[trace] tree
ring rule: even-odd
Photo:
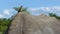
[[[4,31],[7,30],[8,27],[11,22],[11,19],[1,18],[0,19],[0,33],[4,34],[2,33],[6,32]]]
[[[60,16],[57,16],[57,15],[53,13],[49,13],[50,18],[51,17],[55,17],[56,19],[60,19]]]
[[[25,12],[29,14],[31,13],[27,11],[27,8],[23,8],[23,6],[19,6],[21,7],[14,7],[15,10],[19,12],[17,13],[21,12]]]

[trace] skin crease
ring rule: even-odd
[[[43,34],[54,34],[54,33],[53,29],[49,27],[45,27],[43,30]]]
[[[34,33],[33,31],[33,34],[55,34],[53,29],[47,26],[46,26],[44,27],[43,27],[42,31],[41,29],[37,29]]]

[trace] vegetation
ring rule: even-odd
[[[14,7],[15,10],[19,12],[17,13],[21,12],[25,12],[29,14],[31,13],[27,11],[27,8],[23,8],[23,6],[19,6],[21,7]]]
[[[56,19],[60,19],[60,16],[57,16],[57,15],[53,13],[49,13],[50,18],[51,17],[55,17]]]
[[[8,27],[11,22],[11,19],[1,18],[0,19],[0,34],[2,34],[6,31]]]

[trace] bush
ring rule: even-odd
[[[60,19],[60,16],[55,15],[57,14],[49,13],[50,18],[51,17],[55,17],[56,19]]]
[[[0,17],[0,34],[3,34],[7,29],[11,22],[11,19],[2,18],[2,20]]]

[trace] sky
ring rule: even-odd
[[[54,13],[58,15],[59,17],[60,15],[60,0],[0,0],[0,18],[8,18],[17,13],[13,8],[13,7],[17,7],[22,5],[27,8],[28,8],[28,11],[33,15],[46,14],[50,13]],[[15,12],[14,13],[14,11],[15,11]]]

